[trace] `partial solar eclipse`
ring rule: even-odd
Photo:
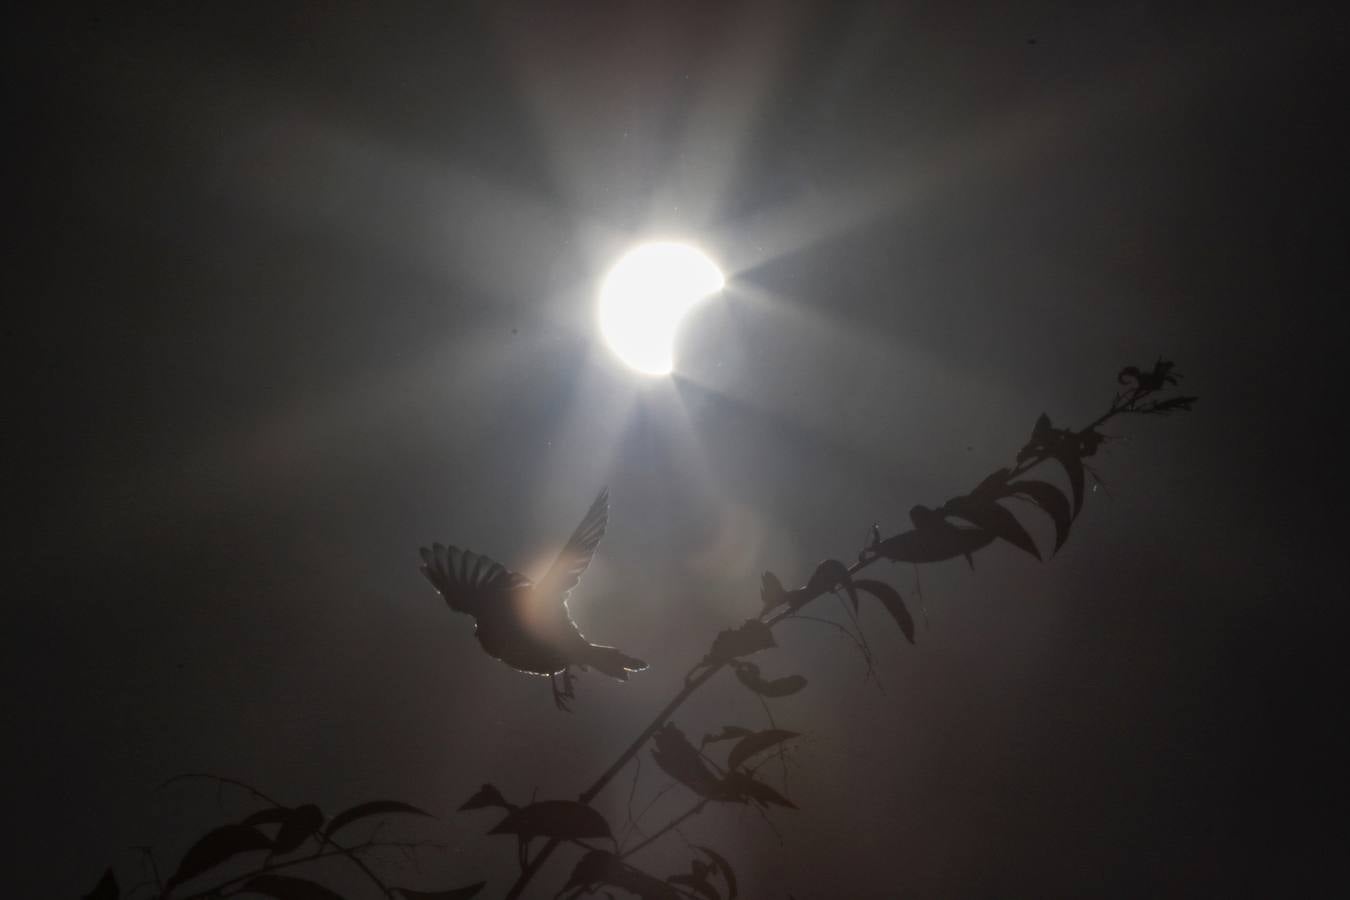
[[[702,299],[721,290],[725,282],[721,271],[704,253],[689,245],[663,242],[643,244],[625,254],[606,275],[600,290],[599,323],[606,342],[616,355],[631,368],[648,375],[666,375],[674,369],[674,338],[684,315]]]

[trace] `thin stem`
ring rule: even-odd
[[[309,855],[279,862],[267,863],[249,872],[226,879],[209,888],[184,896],[179,900],[205,900],[215,895],[221,890],[244,882],[263,873],[282,870],[330,857],[346,855],[360,850],[401,848],[406,849],[441,846],[430,842],[420,842],[416,843],[398,842],[383,843],[370,842],[351,847],[326,850],[317,850]]]
[[[709,800],[703,799],[680,815],[630,849],[619,854],[620,858],[626,858],[635,854],[673,830],[677,829],[679,825],[689,818],[701,812]]]
[[[681,706],[689,697],[726,665],[725,661],[718,661],[710,664],[692,678],[687,676],[684,686],[660,711],[600,777],[578,797],[582,804],[588,804],[640,750],[645,743],[663,726],[673,712]],[[504,900],[516,900],[543,864],[562,842],[560,838],[551,838],[528,863],[506,895]]]
[[[336,852],[328,855],[344,855],[374,883],[389,900],[397,900],[391,888],[382,881],[354,852],[354,848],[345,846],[318,829],[312,833],[322,845],[332,846]],[[193,779],[214,779],[219,786],[227,784],[246,791],[274,807],[288,808],[253,786],[239,780],[207,773],[184,773],[169,779],[160,787],[164,787],[178,780]],[[265,867],[257,871],[268,871]]]
[[[724,659],[699,664],[686,675],[684,685],[593,784],[579,795],[579,802],[589,804],[640,750],[645,744],[692,695],[728,664]],[[552,837],[523,868],[516,881],[505,896],[505,900],[517,900],[545,862],[563,841]],[[1122,401],[1114,400],[1109,409],[1077,434],[1086,435],[1119,414],[1132,411],[1135,404],[1145,393],[1136,388]],[[1044,455],[1036,455],[1018,464],[1010,470],[1009,478],[1021,475],[1049,459]],[[885,557],[875,553],[864,555],[848,567],[848,575],[853,575]],[[757,617],[771,628],[794,613],[794,609],[788,608],[765,620],[766,609]],[[666,826],[629,852],[634,852],[669,830]]]

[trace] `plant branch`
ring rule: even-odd
[[[395,849],[412,850],[433,847],[440,848],[444,845],[434,842],[381,842],[372,841],[348,847],[317,850],[308,855],[278,862],[267,863],[246,873],[226,879],[208,888],[184,896],[179,900],[207,900],[218,895],[221,890],[243,883],[260,874],[288,869],[322,859],[339,856],[346,856],[359,851],[379,849]]]
[[[705,659],[690,670],[681,688],[620,754],[617,759],[579,796],[580,803],[589,804],[690,697],[728,665],[729,660]],[[1141,407],[1138,402],[1157,390],[1137,385],[1123,394],[1116,394],[1107,410],[1075,434],[1081,438],[1091,435],[1100,427],[1116,416],[1129,413],[1148,413],[1156,411],[1150,406]],[[524,868],[506,895],[506,900],[517,900],[545,862],[563,841],[555,838],[548,841]],[[1051,453],[1039,452],[1016,464],[1006,476],[1008,480],[1018,477],[1052,458]],[[866,550],[846,569],[850,577],[885,557],[876,551]],[[792,606],[766,618],[770,610],[764,610],[756,617],[771,628],[796,613],[798,607]],[[670,830],[675,825],[667,825],[626,853],[636,852]],[[702,807],[705,801],[675,820],[676,825]],[[822,589],[815,596],[828,591]]]
[[[355,847],[349,847],[339,843],[330,836],[317,829],[312,833],[319,841],[321,846],[326,845],[334,848],[334,853],[324,855],[344,855],[390,900],[397,900],[391,888],[355,854]],[[253,786],[238,780],[209,773],[190,772],[175,776],[162,783],[161,788],[180,780],[193,779],[204,779],[213,780],[220,784],[230,785],[247,791],[271,806],[283,809],[287,807]],[[254,872],[268,871],[271,867],[265,867]]]
[[[701,812],[709,801],[702,798],[699,802],[655,832],[631,848],[619,854],[619,858],[626,858],[637,853],[675,829],[687,819]]]

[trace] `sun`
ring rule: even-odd
[[[691,245],[669,242],[641,244],[625,254],[604,277],[599,296],[599,324],[604,339],[616,355],[632,369],[653,376],[670,374],[674,366],[674,339],[682,318],[698,302],[722,289],[725,283],[723,274],[707,255]]]

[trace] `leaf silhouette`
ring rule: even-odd
[[[720,894],[709,880],[708,876],[712,872],[712,867],[698,859],[692,861],[690,873],[668,876],[666,880],[673,884],[686,885],[702,896],[706,897],[710,900],[721,900]]]
[[[120,890],[111,867],[108,867],[92,891],[84,896],[83,900],[120,900]]]
[[[1081,459],[1077,452],[1068,448],[1058,448],[1054,454],[1054,458],[1064,467],[1070,483],[1073,499],[1073,510],[1075,518],[1081,510],[1083,503],[1085,482],[1084,467]]]
[[[243,886],[245,891],[261,894],[281,900],[343,900],[342,896],[328,888],[308,880],[290,876],[271,874],[260,874],[248,880]]]
[[[238,854],[251,851],[272,849],[272,841],[254,827],[240,824],[229,824],[212,830],[196,842],[184,855],[176,872],[165,885],[165,893],[178,884],[208,870]]]
[[[1017,454],[1017,463],[1022,463],[1045,452],[1047,443],[1052,439],[1054,431],[1050,418],[1043,412],[1035,423],[1031,437],[1028,442]]]
[[[1068,500],[1060,490],[1047,482],[1036,480],[1020,480],[1007,484],[1008,495],[1019,494],[1024,495],[1035,503],[1050,516],[1054,524],[1056,536],[1055,541],[1055,552],[1059,551],[1067,539],[1073,519],[1072,510]]]
[[[285,854],[295,850],[310,836],[317,832],[323,823],[322,813],[316,805],[306,804],[291,811],[283,821],[274,841],[272,850],[273,854]]]
[[[284,822],[292,812],[291,808],[277,806],[263,809],[250,814],[239,823],[248,826],[254,826],[264,824],[274,824]]]
[[[799,733],[780,729],[768,729],[751,735],[742,739],[729,753],[727,763],[728,769],[735,770],[753,756],[786,740],[799,736]]]
[[[724,630],[718,634],[708,655],[707,660],[723,662],[777,646],[769,626],[757,619],[747,619],[739,628]]]
[[[1122,369],[1118,375],[1118,383],[1123,384],[1133,381],[1137,390],[1144,392],[1154,392],[1164,389],[1165,385],[1177,385],[1180,374],[1172,374],[1175,363],[1159,358],[1151,372],[1144,373],[1137,366],[1128,366]]]
[[[655,735],[652,755],[657,764],[665,773],[701,796],[711,798],[717,795],[719,785],[717,777],[679,728],[668,721]]]
[[[877,550],[882,556],[895,561],[913,563],[933,563],[966,556],[988,545],[994,539],[993,535],[981,529],[960,527],[949,525],[936,525],[907,531],[887,538],[877,546]]]
[[[345,826],[363,818],[391,813],[402,813],[430,817],[430,813],[409,804],[398,801],[386,800],[376,800],[357,805],[340,813],[332,819],[324,830],[324,836],[330,836]]]
[[[773,572],[767,570],[762,574],[761,587],[761,597],[763,610],[768,610],[786,602],[786,593],[781,582]]]
[[[579,888],[594,892],[600,884],[620,888],[638,896],[642,900],[682,900],[679,892],[670,885],[650,875],[624,863],[617,857],[605,851],[591,850],[579,860],[559,896]]]
[[[757,665],[746,662],[737,662],[734,668],[735,676],[747,687],[762,696],[773,697],[789,696],[802,690],[808,683],[805,677],[798,675],[792,675],[770,681],[763,680]]]
[[[953,499],[945,507],[948,514],[957,516],[1005,540],[1040,560],[1040,553],[1033,540],[1014,514],[993,500],[978,500],[971,497]]]
[[[715,735],[705,734],[700,744],[705,746],[710,743],[736,739],[750,735],[754,733],[753,731],[740,726],[725,725],[720,732]]]
[[[988,476],[971,492],[971,496],[986,498],[1000,497],[1012,471],[1008,468],[1004,467]]]
[[[1101,443],[1105,440],[1105,435],[1094,429],[1076,435],[1078,446],[1078,455],[1081,457],[1089,457],[1095,455]]]
[[[756,780],[746,772],[737,770],[729,773],[723,780],[723,787],[728,799],[744,802],[748,799],[762,806],[777,805],[795,809],[795,804],[764,783]]]
[[[1153,403],[1148,412],[1164,415],[1177,411],[1190,411],[1198,397],[1192,396],[1179,396]]]
[[[721,874],[727,885],[729,900],[736,897],[738,892],[736,878],[734,870],[724,857],[710,848],[702,845],[694,845],[696,849],[705,854],[711,859],[713,864]]]
[[[828,559],[821,562],[813,573],[806,586],[807,595],[813,597],[841,586],[845,588],[856,610],[858,604],[857,597],[847,565],[836,559]]]
[[[915,626],[912,618],[904,604],[899,592],[889,584],[871,579],[859,579],[854,582],[857,588],[871,594],[879,600],[896,621],[905,637],[911,644],[915,643]]]
[[[407,900],[469,900],[480,892],[486,886],[486,881],[463,887],[444,891],[417,891],[405,888],[396,889]]]
[[[472,797],[459,807],[459,811],[463,811],[493,807],[500,807],[509,811],[518,808],[513,804],[509,803],[495,786],[485,783]]]
[[[491,834],[515,834],[526,840],[538,836],[567,839],[608,838],[612,836],[611,830],[603,816],[591,807],[575,801],[553,800],[533,803],[512,812],[488,833]]]

